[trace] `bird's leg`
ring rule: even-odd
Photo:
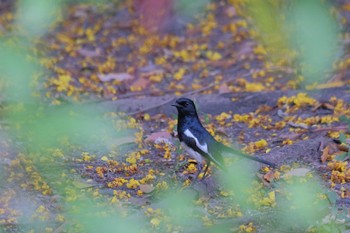
[[[202,162],[201,161],[197,161],[197,173],[194,180],[192,181],[197,181],[200,174],[202,170]]]
[[[205,168],[202,180],[204,180],[207,176],[207,172],[211,162],[209,159],[207,162],[206,168]]]

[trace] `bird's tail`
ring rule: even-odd
[[[274,163],[257,157],[247,155],[238,150],[236,150],[226,146],[223,147],[225,148],[223,148],[225,152],[235,154],[245,158],[259,162],[267,165],[273,168],[276,168],[277,166],[278,165]]]

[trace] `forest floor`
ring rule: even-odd
[[[21,145],[8,138],[4,130],[1,134],[1,174],[0,221],[5,232],[68,232],[70,228],[78,232],[81,226],[74,225],[65,214],[62,202],[69,203],[87,195],[109,206],[121,209],[122,215],[140,218],[145,224],[144,232],[214,232],[219,229],[223,232],[288,232],[302,231],[317,232],[345,231],[349,229],[350,191],[349,136],[350,98],[348,70],[350,63],[347,53],[336,64],[329,81],[301,88],[302,80],[295,68],[288,65],[288,56],[272,62],[266,49],[259,42],[252,26],[242,13],[239,6],[222,1],[218,4],[211,3],[206,8],[206,14],[196,23],[185,22],[175,14],[162,19],[159,32],[147,31],[138,17],[143,9],[134,9],[130,1],[120,4],[90,5],[86,4],[68,5],[62,21],[38,42],[41,64],[48,69],[37,89],[51,107],[73,101],[110,108],[109,116],[115,117],[116,130],[121,129],[129,131],[113,141],[115,148],[92,151],[82,148],[69,152],[61,148],[49,148],[55,163],[69,168],[69,174],[59,173],[59,178],[74,177],[73,189],[66,189],[64,198],[49,185],[51,181],[21,149]],[[250,177],[247,194],[248,209],[237,198],[237,192],[220,181],[225,175],[214,166],[210,167],[208,179],[193,181],[197,162],[190,159],[180,146],[176,133],[177,111],[171,104],[182,95],[194,100],[204,126],[221,142],[277,164],[276,170],[251,161],[243,166],[247,173],[232,173],[245,183],[245,175]],[[322,202],[321,208],[326,212],[318,222],[304,228],[295,223],[300,218],[291,216],[292,223],[281,225],[278,216],[280,212],[290,212],[280,199],[288,199],[287,186],[291,183],[306,183],[311,181],[317,186],[312,202]],[[191,209],[183,205],[180,211],[190,222],[174,220],[172,212],[176,212],[176,206],[169,206],[163,202],[171,202],[170,193],[186,192],[184,199],[189,196]],[[3,34],[12,28],[13,6],[6,1],[0,1],[0,28]],[[346,1],[337,1],[335,6],[343,20],[342,28],[349,29],[350,15]],[[227,164],[240,163],[243,159],[227,158]],[[344,40],[344,50],[348,46]]]

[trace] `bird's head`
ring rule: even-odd
[[[193,101],[187,98],[180,98],[178,99],[177,99],[175,104],[171,105],[175,107],[176,107],[179,113],[179,114],[183,114],[187,116],[195,116],[197,115],[195,106]]]

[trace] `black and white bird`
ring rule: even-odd
[[[216,165],[221,169],[225,170],[223,158],[223,154],[237,154],[246,158],[260,162],[268,165],[272,167],[276,167],[276,164],[256,157],[250,156],[240,153],[229,147],[215,140],[213,136],[204,128],[199,119],[197,113],[195,106],[192,100],[185,98],[178,98],[175,104],[171,105],[176,107],[178,112],[178,123],[177,125],[178,137],[182,145],[187,151],[197,162],[198,173],[197,178],[200,173],[200,169],[203,159],[206,161],[207,165],[204,172],[203,179],[205,178],[208,168],[212,162]]]

